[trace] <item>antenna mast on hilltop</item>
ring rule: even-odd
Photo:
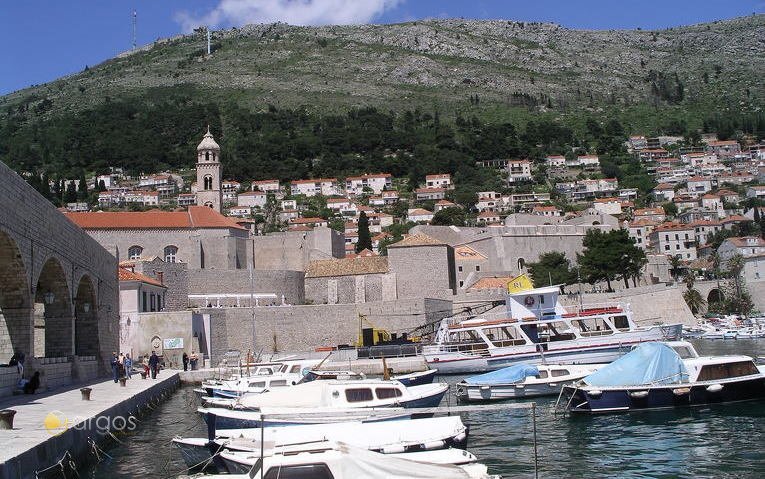
[[[132,25],[132,48],[134,51],[137,47],[136,34],[137,16],[137,12],[134,8],[133,12]]]

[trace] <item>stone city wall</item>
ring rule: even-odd
[[[199,311],[203,314],[209,314],[211,322],[211,356],[213,365],[218,364],[224,353],[231,349],[238,350],[245,354],[249,350],[270,354],[275,353],[311,351],[318,347],[352,344],[356,341],[359,333],[359,314],[365,315],[368,321],[363,326],[384,329],[392,333],[403,333],[451,314],[452,306],[451,301],[425,298],[359,304],[311,305],[279,307],[241,308],[207,308]],[[254,329],[252,321],[252,313],[255,317]],[[255,339],[253,348],[253,334]]]
[[[212,294],[230,293],[249,294],[251,290],[251,284],[248,270],[230,270],[224,271],[206,270],[189,270],[188,275],[188,294]],[[304,271],[270,271],[254,270],[252,285],[255,293],[272,293],[277,295],[277,302],[281,302],[281,296],[284,295],[286,304],[303,304],[305,300],[304,279]]]

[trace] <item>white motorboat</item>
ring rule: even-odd
[[[562,386],[583,378],[599,369],[605,364],[575,365],[536,365],[521,363],[495,371],[468,378],[457,384],[457,396],[460,400],[469,401],[485,401],[558,395]]]
[[[494,315],[485,315],[469,319],[444,319],[438,329],[434,343],[423,347],[423,354],[429,366],[438,368],[441,373],[465,373],[491,371],[518,363],[554,363],[577,364],[608,363],[629,351],[630,347],[643,342],[680,339],[682,324],[639,326],[635,324],[628,306],[614,305],[582,307],[575,311],[566,310],[558,300],[560,285],[528,290],[508,295],[506,310]]]
[[[737,329],[727,329],[722,332],[722,339],[736,339],[739,335],[739,330]]]
[[[313,425],[299,425],[288,427],[270,427],[261,429],[244,429],[211,431],[212,438],[174,438],[173,442],[180,450],[186,464],[190,467],[208,463],[215,452],[222,450],[260,452],[261,436],[264,444],[285,445],[328,440],[348,443],[353,446],[387,454],[448,448],[463,449],[467,447],[468,429],[462,422],[459,416],[414,419],[403,421],[389,421],[366,423],[358,421]]]
[[[286,375],[294,375],[297,381],[307,372],[321,363],[321,360],[315,359],[291,359],[293,360],[275,361],[252,364],[247,366],[245,372],[239,375],[234,375],[227,379],[218,379],[203,381],[201,387],[194,390],[199,394],[214,397],[214,389],[223,390],[235,390],[239,388],[248,387],[250,381],[259,381],[265,378],[279,374]]]
[[[480,479],[500,478],[488,474],[486,466],[479,463],[460,465],[427,463],[381,454],[339,443],[323,443],[320,445],[293,446],[265,451],[263,457],[258,459],[248,474],[240,474],[181,476],[182,478],[209,479],[248,479],[259,477],[262,471],[264,479],[276,479],[280,477],[309,477],[313,479]]]
[[[385,457],[390,459],[397,458],[423,463],[436,464],[463,465],[475,463],[478,461],[475,455],[465,450],[455,449],[440,449],[438,450],[387,454]],[[259,451],[257,452],[234,451],[224,450],[219,454],[221,461],[224,465],[227,471],[232,474],[246,474],[250,472],[260,459]],[[330,445],[319,442],[317,443],[303,445],[303,447],[310,445],[314,447],[327,447]]]

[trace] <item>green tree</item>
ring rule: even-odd
[[[64,203],[72,203],[77,201],[77,187],[74,180],[70,180],[66,187],[66,191],[64,197]]]
[[[673,280],[677,281],[681,274],[684,267],[683,261],[679,255],[677,256],[669,256],[669,264],[670,262],[669,272]]]
[[[676,216],[678,213],[678,209],[676,204],[672,202],[666,202],[661,205],[666,215],[672,217]]]
[[[706,302],[700,292],[694,287],[695,283],[695,273],[691,271],[686,271],[684,278],[686,286],[686,290],[683,294],[683,297],[686,303],[693,314],[698,314],[706,304]]]
[[[449,207],[440,210],[434,214],[434,218],[430,221],[432,225],[450,226],[452,225],[457,226],[465,226],[465,213],[463,209],[459,207]]]
[[[609,292],[613,290],[610,282],[618,278],[624,278],[626,286],[630,277],[638,277],[646,261],[644,252],[635,245],[625,229],[613,230],[605,233],[598,229],[592,229],[587,231],[586,235],[583,241],[584,251],[577,255],[580,270],[585,280],[591,284],[601,281],[606,281]]]
[[[577,277],[576,269],[572,267],[570,262],[562,252],[549,252],[541,254],[538,262],[528,264],[529,273],[535,285],[541,285],[550,283],[555,284],[563,284],[567,285],[577,283]]]
[[[356,254],[365,249],[372,250],[372,242],[370,233],[369,228],[369,224],[368,219],[364,211],[362,211],[359,216],[358,227],[358,241],[355,247]]]
[[[76,196],[78,201],[83,201],[87,199],[88,194],[87,183],[84,174],[81,174],[78,183]]]

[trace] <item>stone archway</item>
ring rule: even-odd
[[[59,261],[54,258],[49,258],[44,265],[40,273],[35,291],[34,320],[34,357],[63,357],[72,355],[73,320],[70,295],[64,271]]]
[[[31,308],[26,269],[19,250],[14,240],[0,229],[0,362],[7,363],[15,352],[20,352],[26,356],[31,353],[32,340]]]
[[[720,289],[716,288],[712,288],[714,289],[711,289],[707,296],[707,303],[708,305],[714,303],[716,303],[724,301],[724,296]]]
[[[92,281],[88,275],[84,275],[78,283],[74,303],[75,318],[74,321],[74,354],[78,356],[98,356],[99,348],[98,313],[98,303]]]

